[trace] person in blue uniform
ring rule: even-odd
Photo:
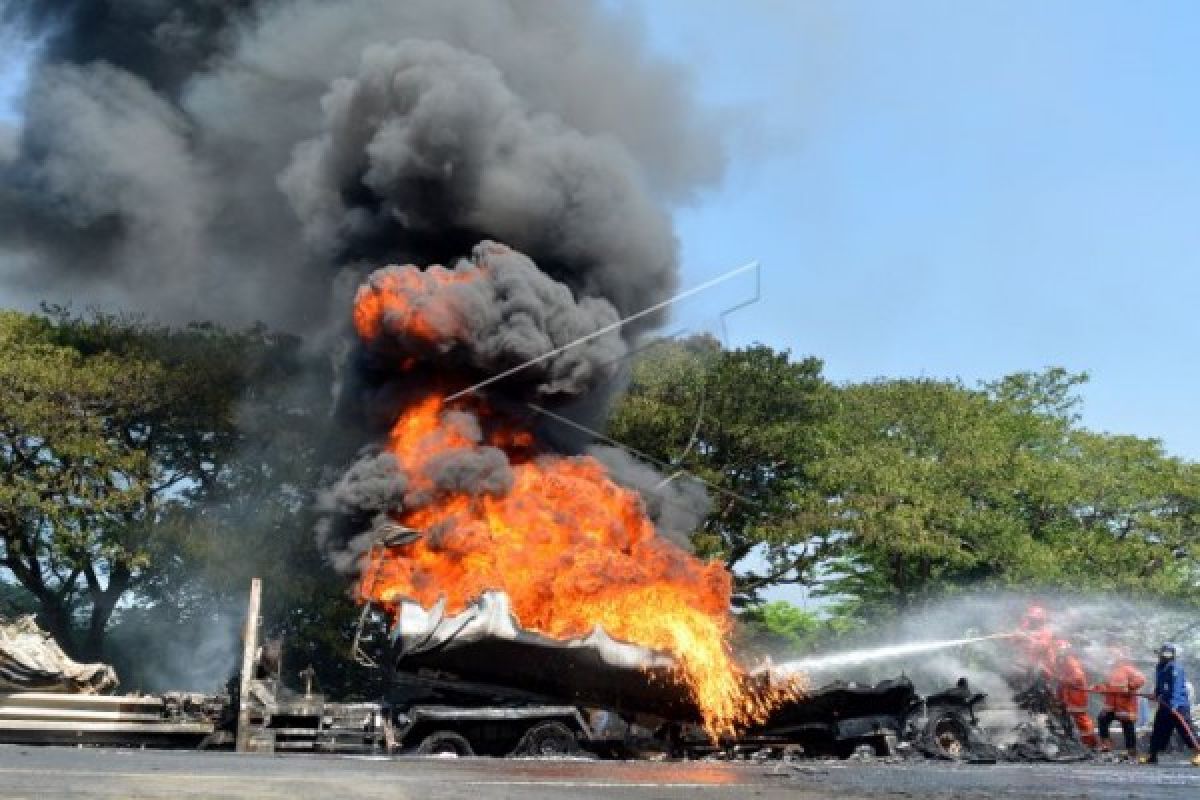
[[[1157,754],[1167,748],[1174,733],[1178,732],[1185,744],[1197,753],[1192,760],[1193,765],[1200,766],[1200,746],[1192,726],[1190,705],[1184,668],[1178,657],[1178,649],[1173,643],[1165,643],[1160,649],[1156,669],[1153,699],[1157,704],[1152,731],[1149,754],[1143,763],[1157,763]]]

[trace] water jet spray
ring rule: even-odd
[[[888,660],[1003,639],[1019,637],[1021,632],[1008,632],[989,635],[946,640],[915,642],[809,657],[777,665],[772,668],[773,673],[780,675],[798,674],[820,670],[854,666],[872,662]]]

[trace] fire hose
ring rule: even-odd
[[[1100,694],[1104,695],[1117,694],[1124,694],[1156,701],[1160,706],[1170,712],[1181,725],[1182,730],[1186,732],[1189,745],[1194,750],[1200,752],[1200,744],[1196,741],[1191,724],[1178,710],[1153,694],[1130,692],[1123,692],[1119,690],[1094,688],[1083,688],[1089,694]],[[1082,687],[1070,687],[1078,689]]]

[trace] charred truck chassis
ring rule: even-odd
[[[953,689],[923,699],[907,679],[901,678],[869,686],[841,683],[830,684],[777,708],[766,721],[720,747],[695,743],[687,751],[692,756],[723,750],[730,755],[784,755],[795,753],[812,756],[845,758],[866,748],[873,756],[893,756],[909,748],[930,757],[955,760],[989,758],[991,752],[978,729],[974,709],[986,696]]]
[[[697,724],[555,703],[552,699],[509,688],[464,681],[449,675],[417,674],[395,673],[394,684],[400,688],[384,713],[391,722],[390,751],[422,755],[557,756],[585,752],[604,757],[627,757],[651,751],[689,759],[723,754],[727,757],[802,755],[845,758],[867,746],[877,756],[896,755],[903,743],[932,758],[982,760],[992,756],[978,729],[973,708],[985,698],[952,690],[922,699],[907,679],[888,681],[872,687],[835,683],[782,706],[766,721],[736,738],[713,743]],[[616,728],[593,723],[601,717],[622,719]]]
[[[965,758],[982,745],[972,708],[984,698],[959,687],[923,701],[906,678],[870,686],[835,683],[778,707],[767,720],[734,739],[713,743],[700,727],[701,713],[684,687],[674,679],[673,663],[662,655],[607,638],[602,631],[563,643],[520,628],[501,593],[487,593],[462,613],[448,615],[440,605],[428,610],[406,602],[392,621],[384,663],[389,674],[388,749],[399,752],[494,755],[565,755],[580,749],[599,755],[626,756],[652,751],[685,757],[801,752],[811,755],[844,757],[867,745],[877,755],[893,755],[902,741],[933,757]]]
[[[393,672],[385,715],[389,722],[388,750],[419,755],[562,756],[578,753],[582,744],[589,745],[598,740],[579,707],[556,701],[552,698],[505,687],[459,680],[424,671],[417,673]]]
[[[864,687],[841,683],[829,685],[776,709],[766,721],[739,739],[734,746],[743,751],[757,747],[771,750],[799,748],[806,755],[846,757],[862,747],[870,747],[873,753],[880,756],[893,755],[920,703],[912,684],[905,679]]]

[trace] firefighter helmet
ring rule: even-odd
[[[1047,620],[1047,615],[1045,609],[1038,605],[1033,605],[1028,608],[1022,620],[1022,626],[1026,628],[1041,627],[1045,625]]]

